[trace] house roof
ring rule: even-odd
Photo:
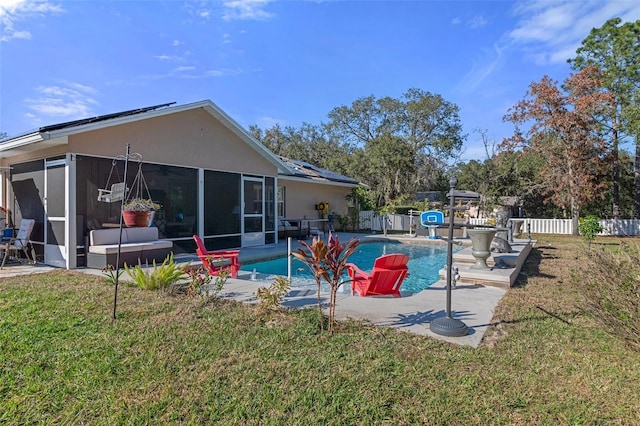
[[[99,122],[117,118],[139,114],[170,106],[177,102],[173,102],[147,107],[114,113],[83,119],[57,124],[41,127],[37,130],[41,133],[72,127],[81,126],[81,125]]]
[[[295,160],[280,156],[279,158],[292,169],[294,170],[294,174],[289,177],[280,176],[281,179],[302,178],[306,180],[310,179],[316,182],[335,183],[344,184],[350,186],[359,186],[359,182],[352,178],[316,166],[307,162]]]
[[[318,183],[326,183],[350,186],[358,186],[359,182],[353,179],[313,165],[309,163],[289,159],[275,155],[214,103],[210,99],[189,104],[173,106],[175,102],[168,103],[113,113],[40,127],[36,130],[12,137],[0,140],[0,157],[4,157],[42,149],[49,146],[67,144],[68,136],[99,129],[199,108],[204,109],[242,140],[277,167],[280,178],[294,180],[311,180]]]
[[[208,112],[236,135],[270,162],[277,167],[278,173],[289,174],[294,174],[293,170],[252,136],[240,125],[210,100],[206,100],[193,103],[171,107],[175,102],[146,107],[98,116],[90,118],[67,122],[41,127],[34,131],[9,138],[0,141],[0,156],[9,156],[41,149],[50,146],[66,144],[69,136],[99,129],[194,109],[201,108]]]

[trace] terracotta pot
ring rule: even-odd
[[[149,227],[153,220],[154,215],[155,211],[130,211],[122,210],[123,220],[127,227]]]

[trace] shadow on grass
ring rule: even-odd
[[[529,277],[534,277],[547,278],[551,279],[556,278],[556,276],[540,272],[540,264],[543,259],[555,259],[559,258],[548,253],[556,249],[550,246],[547,247],[534,247],[529,254],[513,286],[515,288],[522,288],[527,285]]]
[[[621,245],[620,241],[604,242],[598,241],[594,241],[590,244],[593,246],[619,246]]]
[[[580,310],[576,311],[556,313],[551,312],[539,306],[535,307],[546,315],[532,315],[517,319],[493,321],[487,324],[481,324],[474,327],[497,326],[507,324],[514,324],[543,321],[552,318],[557,320],[567,325],[573,325],[567,318],[575,318],[584,315],[584,311]]]

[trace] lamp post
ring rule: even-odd
[[[440,335],[452,337],[459,337],[468,334],[468,327],[462,321],[452,318],[451,311],[452,272],[453,254],[452,248],[454,243],[453,239],[454,217],[456,212],[454,190],[458,183],[455,176],[449,180],[450,187],[449,196],[450,200],[449,215],[449,223],[447,245],[446,285],[446,316],[434,319],[430,324],[431,331]]]

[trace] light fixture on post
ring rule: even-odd
[[[454,219],[455,211],[467,209],[466,207],[456,208],[454,190],[458,183],[455,176],[449,180],[450,187],[449,196],[450,200],[449,215],[449,223],[447,243],[446,285],[446,316],[434,319],[430,324],[430,330],[439,335],[451,337],[459,337],[468,334],[468,327],[462,321],[452,318],[451,311],[452,272],[453,256],[453,252],[452,248],[454,243],[453,238]]]

